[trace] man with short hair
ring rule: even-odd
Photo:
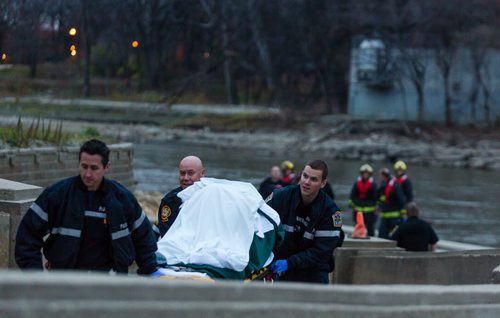
[[[328,168],[325,162],[321,160],[313,160],[307,163],[303,171],[298,185],[293,185],[274,191],[268,203],[273,208],[278,212],[285,231],[285,238],[283,244],[275,249],[275,260],[270,267],[273,272],[280,275],[280,280],[288,281],[311,282],[328,284],[328,273],[333,270],[333,251],[336,246],[340,245],[341,239],[342,216],[340,210],[334,202],[322,189],[327,182]]]
[[[206,174],[201,159],[195,156],[187,156],[180,161],[179,168],[179,187],[176,188],[167,193],[162,199],[159,207],[158,216],[158,223],[157,234],[159,235],[158,239],[164,236],[165,234],[170,228],[178,215],[182,201],[177,195],[181,191],[185,189],[201,179]]]
[[[281,172],[279,167],[277,166],[273,166],[270,171],[270,175],[265,179],[263,181],[260,185],[259,190],[259,192],[264,199],[266,199],[275,189],[279,189],[283,187],[283,185],[281,181]]]
[[[46,269],[75,269],[79,270],[127,273],[128,267],[135,261],[139,267],[138,274],[150,274],[156,270],[156,247],[155,236],[148,220],[135,198],[127,189],[117,182],[104,178],[110,166],[109,159],[109,149],[104,142],[94,139],[86,142],[80,147],[79,160],[80,175],[60,181],[44,190],[28,210],[20,223],[16,238],[15,257],[18,266],[22,269],[43,270],[41,248],[47,261],[45,265]],[[43,238],[48,234],[47,240]]]
[[[399,225],[396,231],[390,238],[397,241],[397,246],[403,248],[407,251],[435,251],[437,243],[439,239],[435,232],[429,223],[419,219],[419,210],[415,202],[409,202],[406,207],[408,219],[403,224]]]

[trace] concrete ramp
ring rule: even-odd
[[[500,285],[437,286],[392,285],[352,286],[343,285],[329,286],[277,283],[273,284],[226,282],[207,283],[177,280],[173,281],[125,276],[109,276],[68,272],[60,273],[25,273],[0,271],[0,318],[25,317],[119,318],[190,317],[258,317],[262,318],[283,317],[289,318],[298,317],[406,317],[500,317]]]

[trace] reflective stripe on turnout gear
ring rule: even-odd
[[[376,207],[374,206],[361,207],[359,206],[353,205],[353,210],[356,212],[360,212],[367,213],[374,212],[376,209]]]
[[[81,230],[74,229],[62,227],[55,227],[57,228],[52,228],[51,231],[52,234],[56,234],[68,236],[75,237],[79,238],[81,235]]]
[[[400,218],[401,216],[401,212],[399,211],[389,211],[385,212],[381,212],[381,217],[384,218]]]
[[[44,221],[48,222],[48,215],[38,204],[34,203],[30,206],[30,209]]]
[[[93,217],[102,219],[106,219],[107,216],[106,213],[93,211],[85,211],[84,214],[87,217]]]

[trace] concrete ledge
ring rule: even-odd
[[[500,285],[438,286],[392,285],[386,286],[350,286],[342,285],[330,286],[278,283],[273,284],[226,282],[205,283],[178,280],[174,281],[125,276],[111,276],[74,273],[40,273],[0,272],[0,314],[1,318],[20,317],[90,317],[166,317],[254,317],[259,316],[268,318],[277,317],[388,317],[496,317],[500,316]]]
[[[348,282],[354,284],[441,284],[445,285],[456,284],[487,284],[491,282],[491,274],[494,268],[500,264],[500,250],[480,250],[456,252],[445,252],[441,253],[423,252],[419,253],[387,251],[382,254],[377,251],[360,250],[349,259],[352,265]]]
[[[10,252],[10,215],[4,212],[0,212],[0,268],[6,268],[9,266]]]
[[[0,179],[0,200],[9,201],[17,201],[35,198],[42,192],[43,188],[36,186],[18,182],[8,180],[4,179]]]
[[[79,147],[42,147],[38,148],[8,149],[0,150],[0,175],[4,178],[11,180],[33,184],[44,187],[48,186],[65,177],[74,176],[78,174],[78,159]],[[124,185],[128,188],[133,191],[135,186],[133,178],[133,146],[131,143],[109,144],[110,152],[110,160],[112,165],[108,177],[116,180]]]

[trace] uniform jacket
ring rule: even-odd
[[[23,269],[42,269],[41,247],[52,269],[70,269],[75,268],[77,261],[87,203],[87,189],[80,177],[76,176],[60,181],[44,190],[28,210],[21,222],[16,236],[15,258],[19,267]],[[108,227],[110,233],[114,264],[114,270],[121,273],[128,273],[128,268],[135,260],[139,267],[138,274],[148,274],[156,270],[156,241],[150,223],[133,195],[126,188],[114,181],[104,178],[98,190],[103,198],[103,203],[106,207]],[[42,239],[49,233],[47,240]]]
[[[395,182],[395,178],[391,179],[387,182],[382,183],[379,189],[380,200],[379,201],[379,206],[382,212],[397,211],[401,211],[404,207],[406,203],[405,196],[400,185],[396,182]],[[385,188],[392,185],[393,188],[388,197],[386,197],[385,193],[387,189]],[[394,180],[392,183],[391,180]]]
[[[275,259],[286,259],[288,264],[288,275],[300,277],[303,276],[310,276],[311,272],[322,272],[329,273],[333,268],[333,250],[340,242],[342,221],[340,211],[334,202],[321,190],[313,202],[311,208],[311,213],[308,219],[304,220],[305,229],[303,233],[296,232],[295,224],[297,220],[296,211],[301,199],[300,185],[293,185],[273,192],[273,198],[267,203],[278,212],[285,231],[285,238],[283,244],[275,250]]]
[[[182,200],[176,195],[183,190],[182,187],[177,187],[165,195],[162,199],[159,207],[158,214],[158,224],[159,238],[163,237],[172,225],[179,214],[180,206],[182,204]]]
[[[410,180],[407,176],[406,174],[405,174],[400,177],[398,177],[396,178],[398,183],[401,187],[404,194],[406,198],[406,201],[407,203],[413,201],[413,189],[412,184]]]

